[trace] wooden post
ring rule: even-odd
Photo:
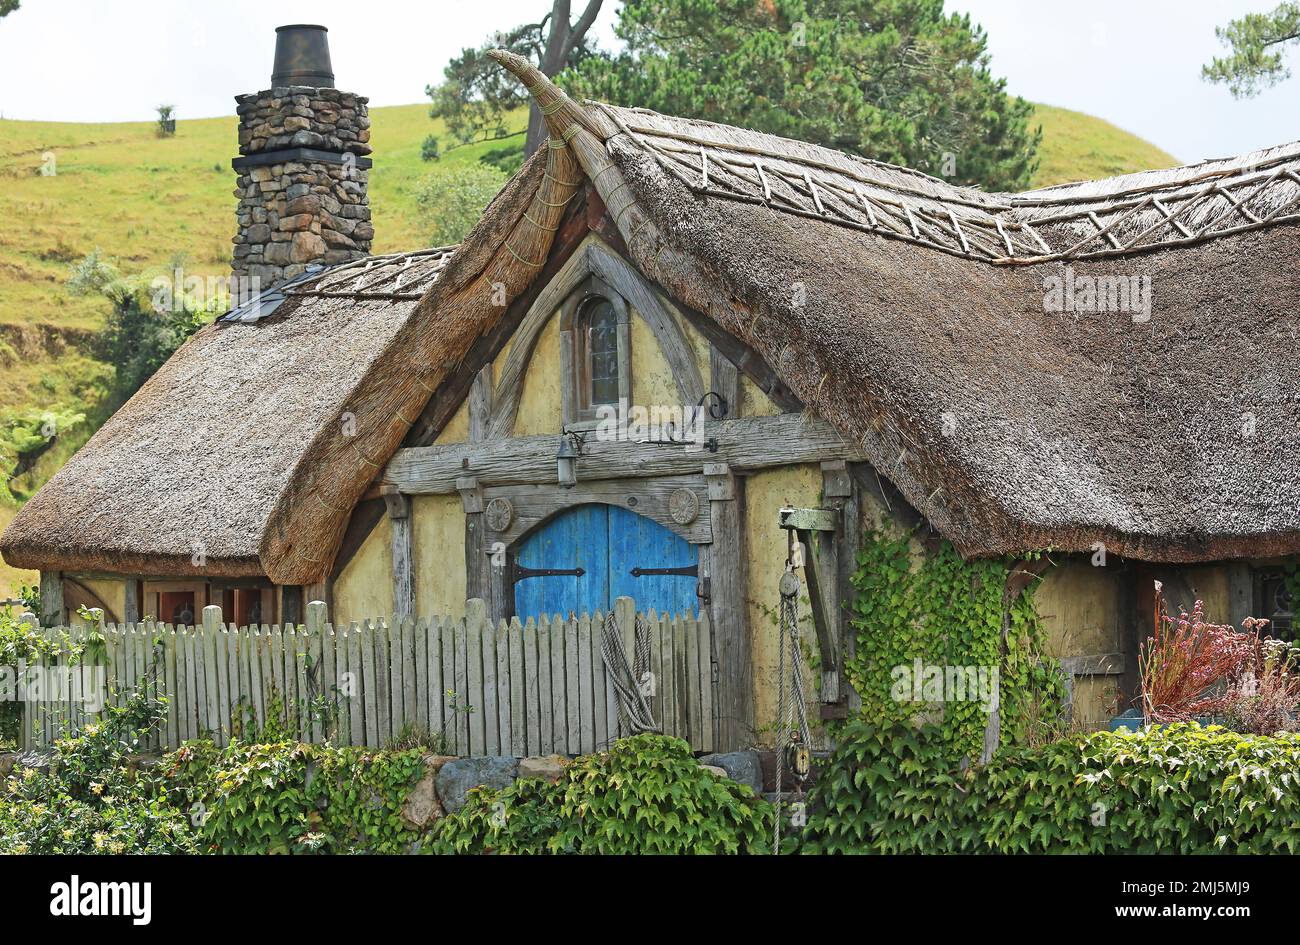
[[[841,692],[842,647],[840,632],[840,605],[837,597],[839,568],[836,537],[841,532],[840,513],[837,509],[803,509],[783,508],[779,514],[781,527],[793,530],[806,551],[804,569],[820,656],[821,680],[819,699],[823,703],[839,703]]]
[[[286,585],[281,587],[281,602],[278,622],[282,624],[297,624],[303,621],[303,612],[304,588],[299,585]]]
[[[714,657],[718,676],[716,712],[718,733],[716,751],[731,751],[746,747],[754,737],[754,715],[752,649],[748,626],[745,594],[746,580],[742,526],[743,487],[725,463],[704,465],[704,473],[708,489],[713,533],[710,613],[713,627]]]
[[[490,615],[497,618],[503,616],[499,609],[500,602],[494,599],[491,563],[488,553],[487,527],[484,514],[485,506],[482,489],[476,477],[461,477],[456,480],[456,487],[461,497],[465,518],[466,597],[483,599]]]
[[[836,663],[841,667],[839,682],[841,699],[847,697],[848,708],[855,710],[861,706],[860,696],[849,684],[842,667],[856,655],[856,638],[851,625],[855,595],[852,579],[856,569],[861,540],[861,513],[860,496],[855,479],[844,460],[822,461],[823,493],[825,505],[839,511],[839,528],[834,537],[837,552],[834,590],[829,611],[837,625],[837,636],[841,650]]]
[[[49,627],[67,626],[68,620],[65,603],[62,571],[40,571],[41,619],[42,625]]]
[[[124,603],[121,618],[123,623],[136,623],[139,619],[139,600],[138,595],[139,583],[133,576],[123,580]]]
[[[471,385],[468,399],[469,441],[475,442],[487,439],[493,407],[493,365],[489,362],[480,369]]]
[[[399,620],[406,619],[414,614],[413,546],[410,499],[393,487],[385,486],[382,491],[391,525],[391,553],[393,584],[393,615]]]
[[[712,391],[720,395],[726,402],[725,419],[733,419],[741,416],[739,373],[736,367],[716,346],[710,345],[710,386]],[[706,408],[712,405],[706,404]]]

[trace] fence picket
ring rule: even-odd
[[[540,742],[538,750],[540,754],[550,754],[555,752],[551,709],[553,702],[551,683],[551,650],[552,624],[546,616],[542,615],[539,619],[539,628],[537,636],[537,702],[539,714],[539,738]]]
[[[359,625],[354,621],[349,624],[347,635],[348,671],[348,686],[352,693],[348,701],[349,729],[348,745],[359,746],[366,744],[365,737],[364,664],[361,647],[362,634]]]
[[[487,755],[497,755],[501,753],[500,722],[500,711],[498,703],[498,688],[497,651],[498,626],[491,621],[486,621],[482,629],[481,638],[480,657],[482,670],[482,704],[481,713],[484,732],[484,743],[483,752]]]
[[[442,623],[440,635],[441,669],[442,684],[441,696],[443,707],[443,727],[450,753],[455,754],[461,751],[456,709],[458,702],[463,696],[456,692],[456,650],[455,635],[457,622],[447,617]]]
[[[312,605],[304,625],[231,626],[222,622],[219,606],[206,607],[201,625],[97,624],[102,639],[103,681],[81,670],[94,668],[91,660],[72,665],[72,650],[88,639],[92,627],[40,628],[38,632],[57,646],[29,668],[32,673],[47,672],[47,692],[24,697],[20,746],[41,747],[94,719],[91,686],[104,685],[104,704],[117,704],[136,690],[169,699],[165,722],[146,744],[164,750],[205,735],[222,745],[281,720],[303,740],[381,747],[409,723],[446,736],[447,750],[459,754],[572,754],[601,750],[626,731],[602,652],[604,613],[492,621],[482,600],[467,601],[466,617],[383,619],[336,627],[326,621],[323,605]],[[696,751],[716,748],[711,626],[707,613],[658,614],[648,611],[652,708],[663,732],[688,739]],[[622,597],[614,609],[622,645],[629,657],[635,657],[635,603]],[[276,704],[282,707],[284,719],[274,719]]]

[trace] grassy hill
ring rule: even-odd
[[[1170,167],[1179,163],[1174,157],[1146,141],[1103,120],[1082,113],[1045,105],[1035,105],[1035,117],[1044,130],[1040,152],[1040,165],[1033,186],[1044,186],[1107,177],[1142,170]]]
[[[164,270],[179,253],[185,257],[185,275],[218,276],[227,274],[234,226],[234,175],[229,162],[235,154],[235,117],[178,121],[175,138],[157,138],[154,123],[80,124],[0,120],[0,259],[0,365],[6,382],[0,386],[0,408],[83,409],[90,420],[79,433],[64,438],[19,481],[15,491],[29,493],[57,469],[102,419],[102,397],[109,369],[91,356],[90,341],[104,320],[107,303],[100,297],[75,297],[65,289],[69,265],[98,248],[127,271]],[[441,129],[428,119],[426,104],[375,108],[371,112],[375,166],[371,172],[370,197],[376,234],[372,251],[379,253],[415,248],[426,243],[415,214],[414,187],[431,166],[419,159],[422,140]],[[1174,164],[1174,159],[1148,143],[1097,118],[1048,106],[1037,106],[1044,133],[1038,184],[1051,184]],[[440,165],[475,161],[492,146],[484,144],[447,152]],[[0,597],[15,580],[33,578],[0,565]],[[0,529],[11,519],[14,510],[0,507]],[[38,173],[52,158],[55,174],[47,177]]]

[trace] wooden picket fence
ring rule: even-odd
[[[616,693],[600,653],[605,614],[492,622],[481,600],[470,600],[464,618],[377,620],[336,627],[327,621],[323,602],[309,604],[305,625],[235,627],[222,623],[220,607],[206,607],[201,626],[146,623],[104,626],[102,652],[100,681],[74,673],[61,698],[24,701],[23,748],[40,748],[100,717],[86,698],[91,686],[106,705],[120,705],[136,689],[167,698],[167,718],[147,749],[171,749],[190,739],[209,737],[220,744],[264,730],[269,720],[303,741],[379,747],[412,730],[443,734],[448,752],[461,755],[579,754],[597,750],[623,734]],[[686,739],[698,752],[714,749],[716,692],[708,614],[661,616],[649,611],[651,674],[646,690],[662,731]],[[635,608],[631,598],[619,598],[615,610],[628,659],[632,660]],[[88,627],[41,629],[49,639],[74,644],[88,640]],[[70,650],[65,644],[41,668],[68,668]]]

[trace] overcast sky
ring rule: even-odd
[[[180,119],[233,113],[233,95],[267,87],[273,58],[274,26],[298,21],[328,25],[338,86],[370,96],[373,106],[423,101],[424,84],[439,77],[443,64],[463,46],[478,44],[487,33],[536,17],[548,0],[422,0],[418,2],[335,0],[22,0],[22,9],[0,21],[0,115],[9,118],[79,121],[146,120],[160,102],[175,103]],[[1202,83],[1198,68],[1219,50],[1213,27],[1247,11],[1272,9],[1277,0],[1096,0],[1084,4],[1059,0],[950,0],[948,8],[969,12],[988,30],[994,71],[1008,78],[1010,90],[1033,100],[1089,112],[1144,137],[1185,161],[1237,153],[1300,138],[1300,76],[1250,101],[1235,101],[1222,88]],[[596,33],[609,45],[616,4],[607,0]]]

